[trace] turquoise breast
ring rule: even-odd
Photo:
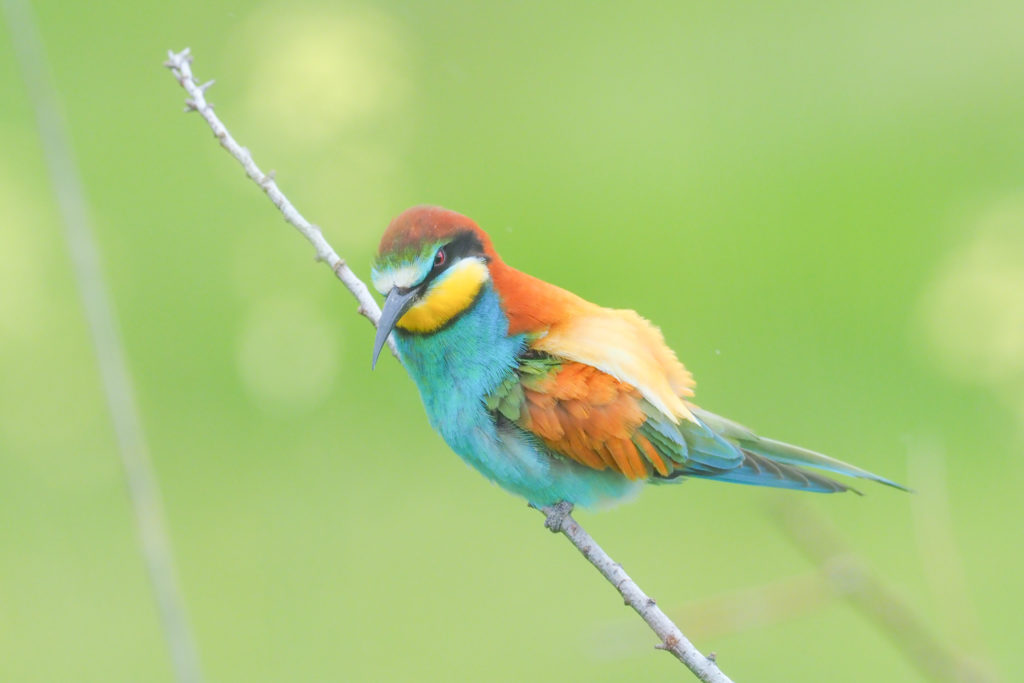
[[[420,335],[395,329],[396,340],[404,365],[418,386],[430,423],[457,454],[495,483],[541,507],[564,500],[585,506],[598,506],[627,497],[640,486],[607,470],[598,472],[555,454],[518,427],[487,412],[483,399],[514,371],[527,341],[523,335],[508,336],[508,322],[493,286],[488,283],[471,306],[447,326],[432,334]]]

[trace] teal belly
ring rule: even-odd
[[[430,423],[457,454],[493,482],[541,507],[564,500],[587,507],[606,505],[631,496],[640,486],[609,470],[596,471],[554,454],[514,424],[496,418],[486,410],[483,398],[497,387],[515,369],[518,357],[526,345],[523,335],[507,336],[508,322],[492,287],[488,285],[469,309],[442,330],[429,335],[418,335],[396,330],[396,340],[404,365],[418,386]]]

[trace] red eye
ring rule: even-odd
[[[442,246],[436,253],[434,261],[434,268],[443,266],[446,262],[446,254],[444,249]]]

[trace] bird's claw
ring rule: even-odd
[[[545,527],[555,534],[561,532],[565,523],[571,516],[574,506],[571,502],[561,501],[553,505],[541,508],[546,517],[545,522]]]

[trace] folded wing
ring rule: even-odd
[[[715,431],[700,419],[675,421],[662,413],[634,387],[590,365],[531,351],[522,357],[519,367],[485,400],[496,420],[507,420],[529,434],[556,457],[564,457],[591,469],[615,471],[632,480],[647,479],[656,483],[694,477],[749,484],[827,492],[848,490],[844,485],[785,463],[777,462],[745,448]]]

